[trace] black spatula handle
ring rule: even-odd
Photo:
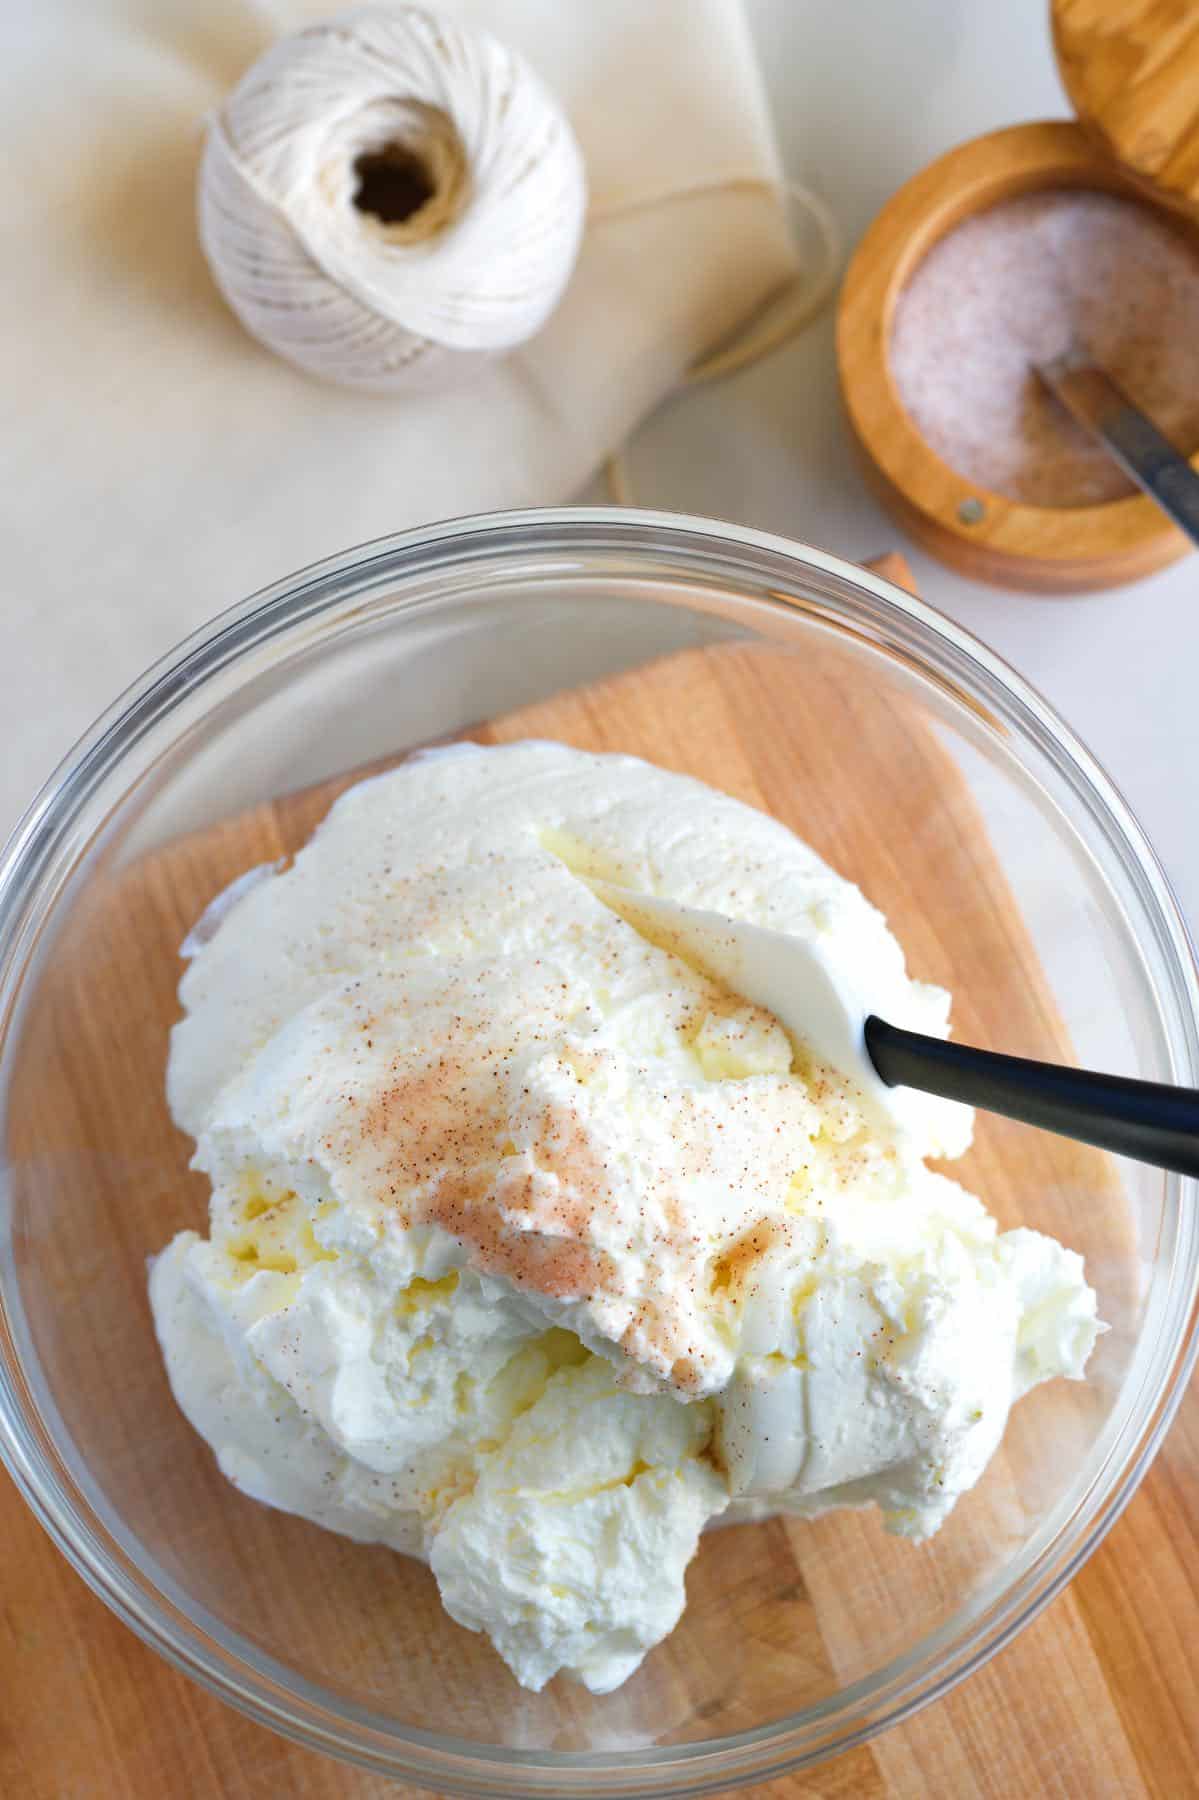
[[[864,1026],[867,1051],[880,1078],[889,1086],[905,1085],[987,1110],[1173,1171],[1199,1177],[1199,1090],[1133,1080],[998,1054],[905,1030],[871,1015]]]

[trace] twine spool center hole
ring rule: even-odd
[[[436,177],[422,156],[404,143],[392,142],[357,156],[353,165],[358,184],[352,200],[356,210],[372,215],[385,225],[399,224],[410,220],[432,200],[437,191]]]

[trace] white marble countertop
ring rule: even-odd
[[[1042,691],[1105,766],[1139,816],[1174,884],[1193,933],[1199,933],[1199,566],[1194,557],[1135,587],[1082,598],[1041,598],[989,589],[955,575],[909,546],[862,486],[839,411],[831,310],[797,342],[730,381],[678,398],[644,427],[628,459],[639,503],[723,517],[805,540],[855,560],[897,545],[908,550],[924,596],[985,640]],[[968,0],[862,0],[828,6],[819,0],[746,0],[763,59],[787,170],[824,194],[853,244],[894,189],[938,154],[969,137],[1008,123],[1070,114],[1054,69],[1043,0],[1014,0],[986,9]]]

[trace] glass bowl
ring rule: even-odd
[[[12,838],[0,869],[0,1070],[5,1104],[0,1299],[0,1448],[16,1482],[59,1546],[107,1603],[155,1648],[239,1708],[306,1744],[443,1792],[490,1796],[695,1794],[762,1779],[840,1751],[946,1690],[1028,1622],[1090,1553],[1135,1488],[1169,1420],[1194,1355],[1198,1212],[1178,1179],[988,1118],[960,1172],[1008,1226],[1026,1219],[1083,1250],[1107,1323],[1085,1384],[1049,1383],[1019,1405],[988,1474],[927,1546],[887,1538],[871,1513],[730,1527],[706,1538],[690,1571],[685,1619],[622,1690],[600,1699],[559,1680],[539,1696],[521,1692],[487,1645],[443,1616],[428,1571],[383,1549],[352,1544],[241,1497],[173,1406],[150,1325],[144,1263],[178,1228],[203,1223],[206,1193],[164,1108],[162,1070],[182,938],[202,903],[245,864],[246,819],[286,850],[307,833],[338,776],[501,717],[500,735],[558,735],[640,751],[767,802],[889,913],[915,973],[953,986],[958,1034],[1027,1055],[1068,1056],[1131,1075],[1199,1084],[1196,969],[1174,902],[1144,837],[1112,786],[1038,696],[968,635],[885,581],[814,550],[725,524],[608,509],[570,509],[459,520],[369,546],[306,571],[227,613],[159,664],[104,716],[57,772]]]

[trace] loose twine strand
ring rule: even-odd
[[[820,242],[820,259],[814,276],[802,271],[783,293],[755,316],[744,330],[715,349],[691,367],[679,388],[680,393],[730,376],[769,356],[799,335],[825,308],[839,280],[844,256],[844,243],[839,224],[826,202],[814,191],[796,182],[784,182],[781,189],[798,208],[805,210]],[[610,498],[615,505],[630,507],[637,505],[627,465],[627,446],[607,456],[602,469]]]

